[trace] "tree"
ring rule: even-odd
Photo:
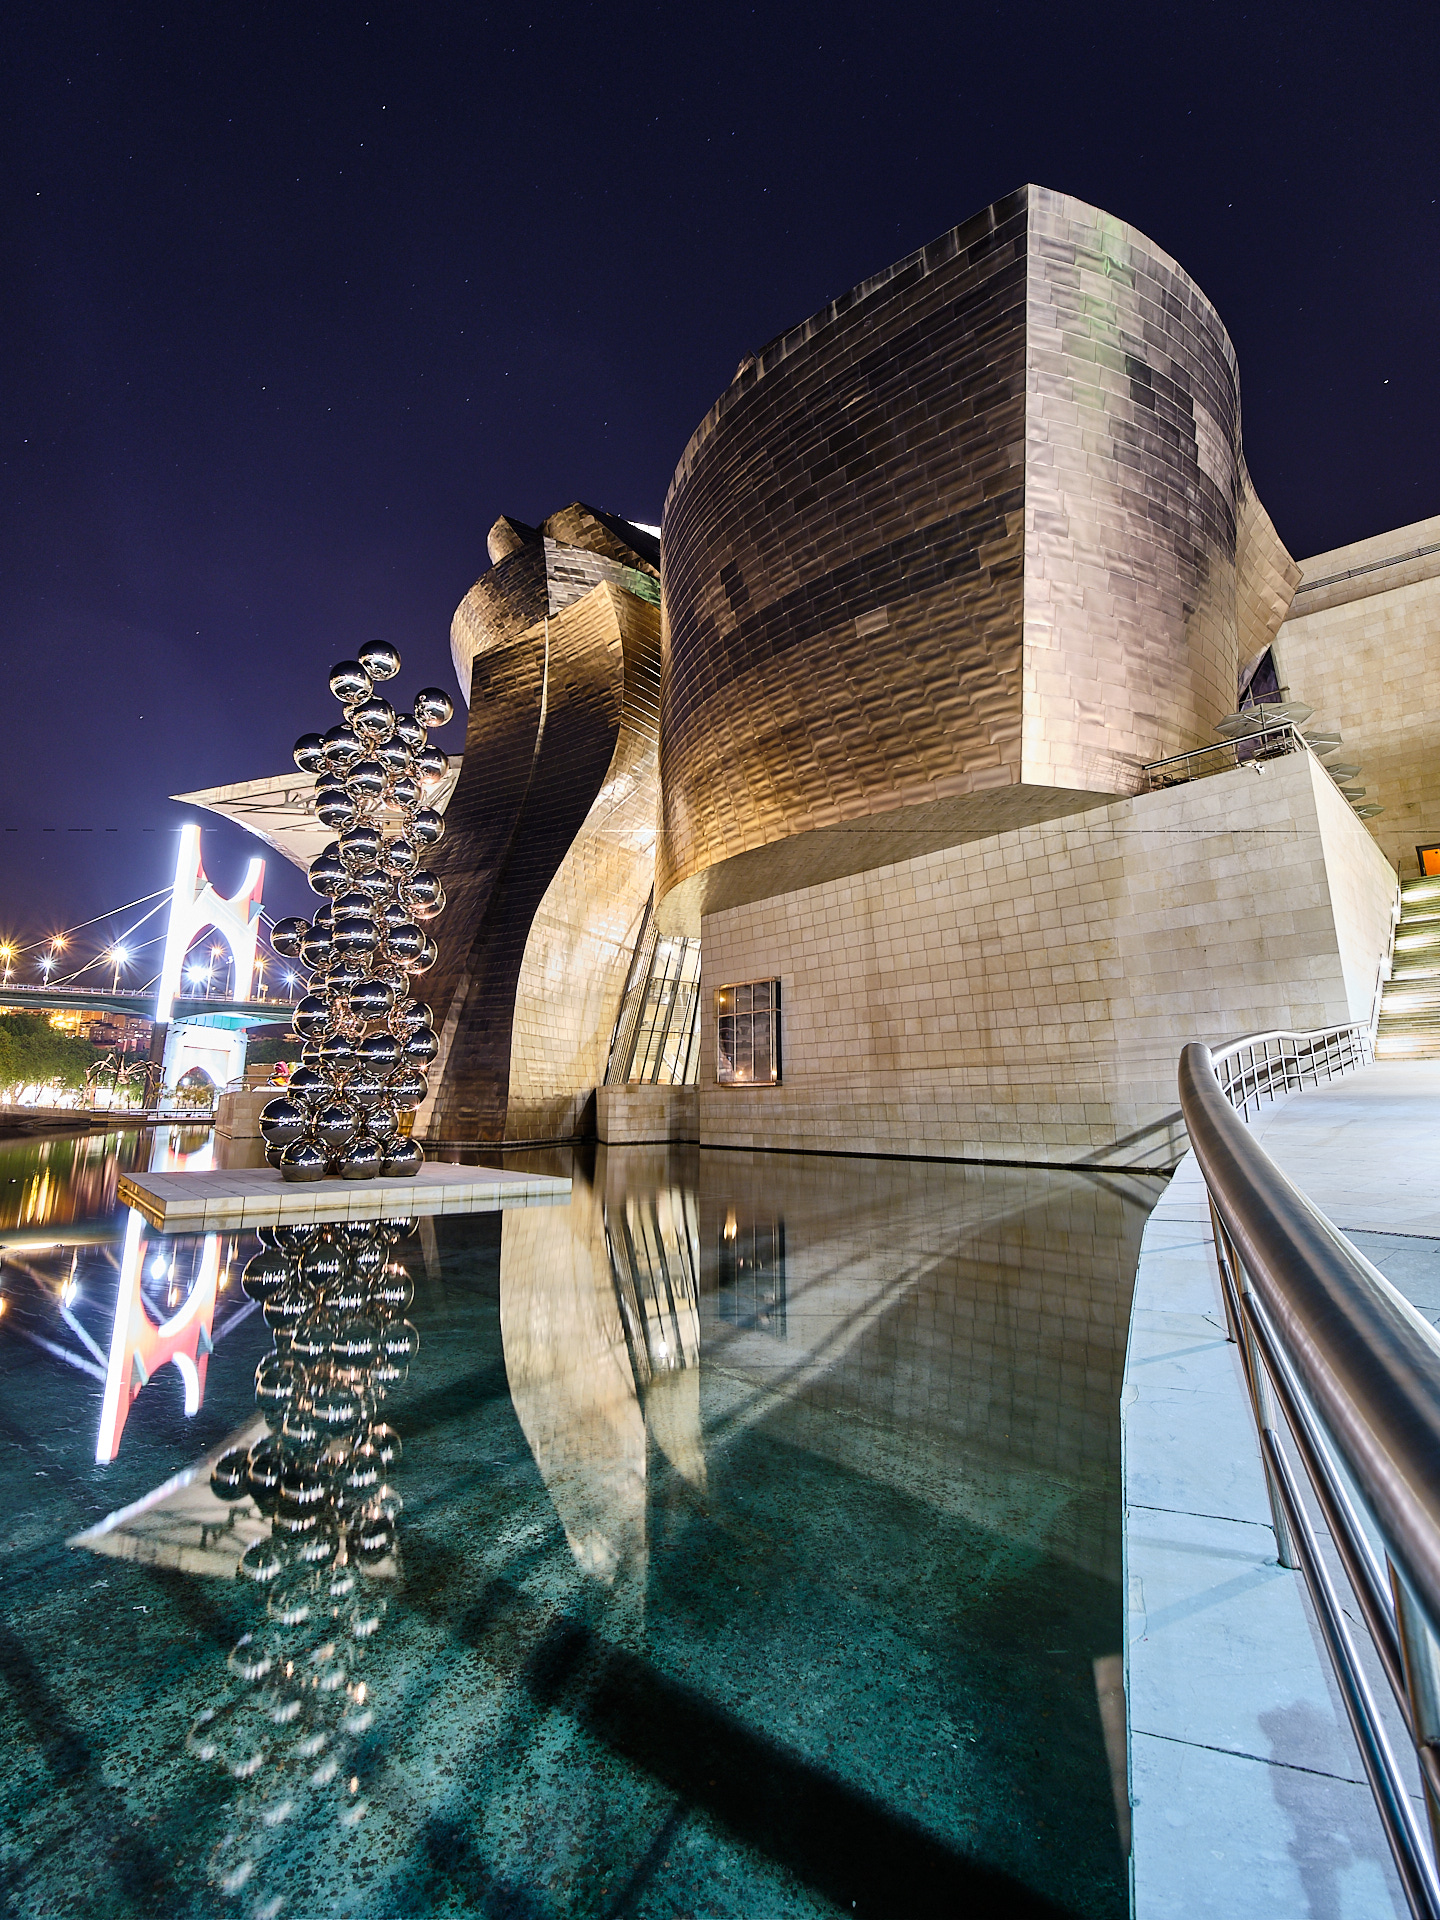
[[[0,1089],[12,1098],[26,1088],[55,1084],[65,1090],[85,1087],[87,1070],[96,1056],[87,1041],[59,1032],[44,1014],[13,1012],[0,1016]]]

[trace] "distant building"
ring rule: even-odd
[[[665,504],[662,535],[576,503],[535,527],[503,518],[490,533],[491,565],[456,611],[451,646],[470,722],[439,861],[451,903],[427,984],[442,1044],[417,1129],[452,1143],[574,1137],[1136,1167],[1167,1164],[1179,1140],[1174,1063],[1185,1040],[1371,1020],[1388,963],[1400,874],[1440,860],[1440,697],[1426,668],[1440,609],[1440,520],[1296,564],[1272,527],[1245,466],[1237,357],[1218,313],[1182,268],[1133,227],[1063,194],[1026,186],[746,356],[682,454]],[[290,776],[192,796],[301,854],[317,837],[307,784]],[[1257,699],[1311,734],[1228,745]]]

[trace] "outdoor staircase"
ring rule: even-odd
[[[1392,973],[1382,992],[1375,1048],[1376,1059],[1411,1059],[1440,1058],[1440,877],[1407,882],[1402,885],[1402,914],[1396,930]]]

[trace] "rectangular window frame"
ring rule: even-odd
[[[731,983],[715,988],[716,1085],[729,1087],[762,1088],[782,1085],[782,983],[777,977],[762,980]]]

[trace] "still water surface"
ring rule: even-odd
[[[241,1554],[270,1528],[248,1501],[224,1505],[209,1491],[209,1461],[261,1435],[254,1386],[273,1334],[240,1282],[254,1236],[149,1236],[115,1205],[116,1172],[137,1158],[203,1164],[204,1134],[0,1144],[0,1808],[0,1887],[15,1914],[645,1916],[1123,1914],[1127,1904],[1092,1664],[1120,1648],[1119,1386],[1138,1239],[1158,1181],[921,1163],[654,1149],[528,1155],[534,1170],[573,1173],[572,1204],[427,1223],[389,1249],[412,1279],[415,1349],[392,1368],[381,1411],[402,1453],[388,1468],[395,1543],[333,1606],[330,1636],[277,1624],[276,1593],[236,1573]],[[301,1663],[312,1691],[299,1721],[267,1723],[262,1762],[225,1767],[274,1702],[274,1672],[255,1690],[230,1655],[245,1633]]]

